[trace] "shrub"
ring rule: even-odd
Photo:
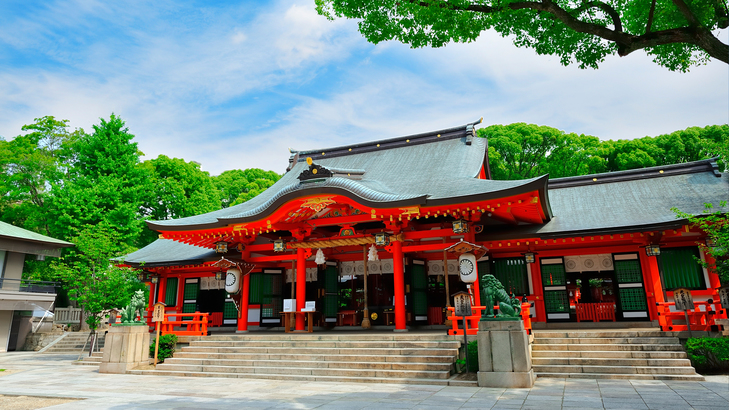
[[[159,337],[158,360],[159,363],[163,362],[167,358],[172,357],[175,351],[175,347],[178,339],[176,335],[172,334],[167,334]],[[150,357],[154,357],[155,347],[155,340],[153,340],[150,346]]]
[[[466,353],[468,357],[468,366],[469,364],[468,372],[479,372],[478,353],[478,348],[477,341],[470,341],[466,349]],[[466,361],[465,358],[456,360],[458,365],[463,366],[465,370]]]
[[[729,339],[725,338],[689,338],[686,343],[685,347],[688,357],[691,361],[692,365],[700,372],[721,372],[729,370]]]

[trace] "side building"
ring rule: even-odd
[[[52,238],[8,224],[0,221],[0,352],[12,351],[21,347],[26,335],[31,329],[32,323],[31,319],[34,313],[44,312],[51,309],[56,297],[56,289],[54,283],[25,280],[21,279],[26,257],[41,259],[48,257],[59,257],[62,248],[74,246],[72,243]]]

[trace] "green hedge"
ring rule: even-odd
[[[686,342],[685,348],[689,359],[690,359],[693,367],[700,372],[724,372],[729,371],[729,338],[689,338]]]
[[[176,335],[172,334],[164,335],[159,337],[158,360],[159,363],[164,362],[165,359],[170,357],[174,354],[176,345],[178,340]],[[150,357],[154,358],[155,346],[155,340],[152,340],[150,347]]]

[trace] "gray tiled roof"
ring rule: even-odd
[[[479,240],[523,237],[527,236],[546,237],[584,235],[595,233],[635,232],[640,230],[663,229],[683,225],[686,221],[677,219],[671,208],[675,207],[687,213],[700,214],[704,209],[704,203],[712,203],[717,207],[721,201],[729,201],[729,174],[716,172],[715,160],[702,160],[697,162],[586,176],[550,180],[549,198],[554,217],[546,224],[495,229],[479,236]]]
[[[122,258],[125,263],[134,267],[176,266],[193,265],[217,258],[214,250],[203,248],[166,239],[157,239],[156,241],[137,251],[127,255]]]
[[[497,181],[476,179],[482,167],[487,149],[487,139],[473,138],[473,123],[460,127],[407,137],[402,137],[348,146],[300,152],[290,170],[277,182],[261,194],[242,204],[210,213],[180,219],[149,222],[150,228],[158,230],[184,229],[188,227],[201,228],[220,226],[257,219],[270,213],[285,201],[313,193],[346,195],[365,205],[376,208],[415,205],[425,206],[453,202],[473,200],[475,196],[486,199],[491,195],[504,196],[538,189],[545,190],[546,177],[516,181]],[[305,158],[311,156],[316,164],[331,169],[365,171],[355,179],[338,176],[301,182],[298,178],[301,173],[309,168]]]

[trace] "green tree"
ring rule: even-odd
[[[3,176],[0,186],[0,213],[3,219],[16,225],[48,235],[49,233],[46,221],[47,215],[46,202],[48,198],[51,184],[57,183],[64,177],[71,155],[70,145],[83,134],[83,130],[68,131],[68,120],[57,120],[52,116],[38,117],[33,124],[25,125],[20,130],[30,132],[18,136],[11,141],[0,140],[0,166]]]
[[[282,177],[273,171],[266,171],[256,168],[251,168],[244,170],[228,170],[213,178],[216,186],[221,194],[221,207],[224,208],[244,202],[256,196],[271,186]]]
[[[154,188],[148,191],[144,206],[146,210],[146,216],[154,220],[172,219],[192,216],[220,209],[220,193],[209,173],[202,171],[199,164],[176,158],[169,158],[163,154],[154,159],[141,163],[150,177],[150,184]],[[156,233],[145,229],[143,243],[151,243],[156,237]]]
[[[70,238],[78,235],[89,226],[103,224],[119,234],[118,238],[127,245],[136,247],[140,245],[140,235],[145,228],[143,220],[144,211],[143,206],[145,197],[154,187],[150,185],[149,173],[140,164],[141,153],[138,149],[136,143],[130,142],[134,137],[119,117],[112,114],[108,121],[101,119],[100,124],[93,126],[94,133],[82,135],[73,145],[74,159],[65,178],[60,182],[52,185],[49,209],[51,217],[48,222],[51,236],[62,238]]]
[[[729,46],[721,42],[713,32],[729,27],[726,0],[599,0],[592,1],[556,0],[391,0],[378,1],[357,0],[315,0],[317,12],[330,19],[341,17],[359,20],[358,29],[368,41],[376,44],[383,41],[396,40],[414,47],[441,47],[450,42],[472,42],[484,31],[492,29],[504,36],[512,37],[515,46],[533,48],[538,54],[557,55],[565,66],[576,61],[581,68],[597,68],[607,55],[626,56],[637,50],[644,50],[654,58],[654,62],[671,70],[686,71],[692,66],[706,63],[712,57],[729,64]]]
[[[119,267],[112,263],[111,259],[128,253],[134,250],[124,243],[121,236],[115,228],[110,227],[105,222],[98,225],[86,226],[79,234],[70,240],[77,246],[69,251],[58,261],[53,261],[50,268],[47,272],[51,279],[60,281],[68,292],[70,298],[78,303],[87,315],[86,322],[92,330],[97,328],[100,322],[102,311],[114,308],[120,308],[128,304],[134,292],[140,289],[146,289],[144,285],[136,279],[136,275],[131,269]]]
[[[714,208],[712,204],[707,203],[702,214],[696,215],[686,213],[674,208],[671,209],[677,214],[677,218],[686,219],[693,225],[707,233],[708,237],[714,241],[713,246],[707,246],[706,243],[699,243],[699,247],[715,260],[711,263],[697,259],[697,262],[709,270],[719,275],[720,281],[723,286],[729,285],[729,207],[726,200],[719,204],[719,209]]]

